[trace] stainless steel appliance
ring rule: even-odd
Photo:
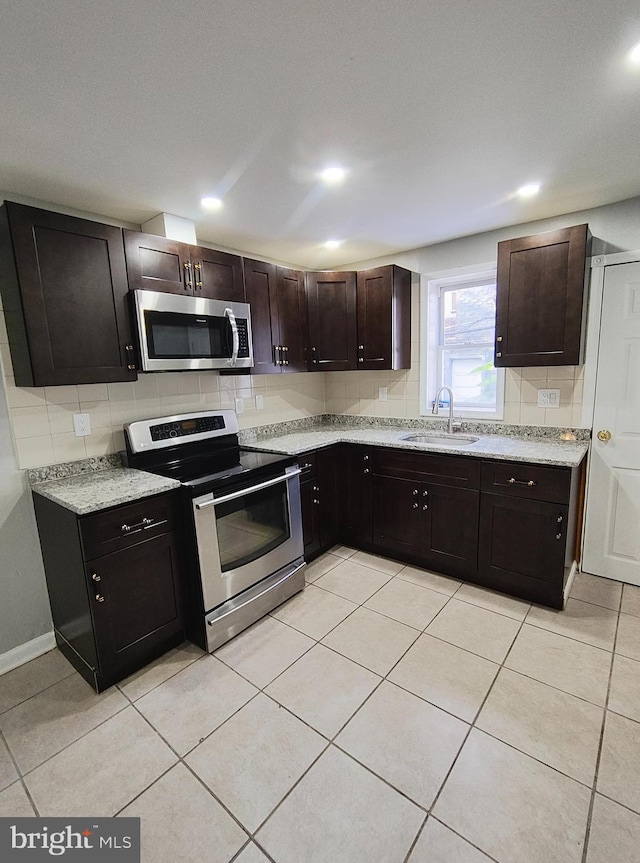
[[[247,451],[239,447],[237,418],[233,411],[223,410],[179,415],[135,422],[125,426],[128,462],[130,466],[178,479],[181,483],[184,502],[185,526],[188,544],[191,605],[187,630],[189,638],[211,652],[305,586],[299,476],[300,470],[294,457]]]
[[[151,291],[135,290],[134,303],[141,368],[145,371],[176,371],[207,369],[247,368],[253,366],[253,359],[250,309],[248,304],[223,301]]]

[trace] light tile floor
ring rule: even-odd
[[[557,612],[340,546],[307,567],[308,588],[211,656],[185,644],[118,686],[97,697],[56,650],[0,678],[0,815],[129,815],[142,817],[144,863],[230,863],[484,863],[639,863],[640,850],[640,589],[585,575],[577,576],[566,612]]]

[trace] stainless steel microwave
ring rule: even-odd
[[[133,292],[141,367],[143,371],[174,371],[216,369],[247,368],[253,366],[253,359],[250,308],[248,304],[142,290]]]

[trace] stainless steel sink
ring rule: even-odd
[[[437,446],[461,447],[468,446],[476,442],[480,438],[476,437],[454,433],[453,434],[443,433],[415,433],[404,436],[400,439],[410,442],[421,443]]]

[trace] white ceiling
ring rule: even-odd
[[[199,240],[309,267],[329,267],[494,228],[613,202],[640,194],[640,68],[629,69],[623,56],[640,38],[640,11],[637,0],[364,0],[318,0],[308,3],[285,0],[0,0],[0,189],[138,224],[163,211],[195,220]],[[327,188],[317,181],[317,170],[337,161],[351,170],[341,187]],[[524,203],[511,197],[518,186],[535,179],[544,185],[539,198]],[[198,200],[205,194],[224,197],[224,209],[204,214]],[[320,244],[331,237],[346,240],[336,252],[323,249]]]

